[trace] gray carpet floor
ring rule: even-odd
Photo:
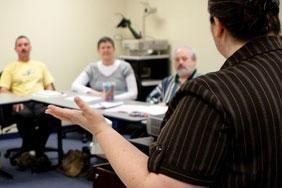
[[[10,180],[0,177],[0,188],[32,188],[62,188],[66,187],[79,188],[87,188],[92,187],[92,181],[87,180],[85,177],[79,177],[71,178],[73,177],[68,177],[62,174],[55,169],[47,172],[33,173],[29,170],[23,172],[18,170],[15,166],[11,166],[9,160],[4,157],[3,155],[7,149],[20,146],[21,142],[20,138],[13,138],[11,139],[0,139],[0,152],[2,153],[0,161],[1,163],[1,169],[13,175],[14,179]],[[81,138],[77,135],[72,135],[67,137],[67,138],[63,140],[63,146],[65,154],[69,149],[81,149],[85,146],[89,146],[89,142],[87,143],[82,143]],[[56,147],[56,135],[52,134],[49,139],[47,145]],[[57,164],[57,153],[48,152],[48,156],[51,160],[53,164]],[[91,163],[95,163],[95,158],[93,162],[91,158]]]

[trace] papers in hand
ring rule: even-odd
[[[102,109],[106,109],[116,107],[124,104],[123,103],[122,101],[121,101],[117,101],[119,102],[102,102],[92,105],[90,105],[91,108]]]
[[[126,113],[130,114],[134,112],[138,112],[147,113],[151,115],[158,115],[165,114],[168,108],[167,106],[155,105],[148,105],[150,106],[144,105],[137,105],[129,104],[127,105],[123,105],[113,108],[106,110],[108,112],[117,112]]]

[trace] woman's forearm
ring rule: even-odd
[[[108,129],[101,132],[95,137],[100,144],[107,158],[111,164],[115,171],[124,183],[129,187],[137,187],[141,185],[149,174],[147,167],[147,163],[148,157],[125,139],[118,133],[112,129]]]

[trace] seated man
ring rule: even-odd
[[[197,73],[196,66],[197,62],[196,60],[196,56],[192,48],[188,47],[180,47],[175,50],[175,51],[173,56],[175,64],[174,64],[176,72],[176,74],[165,78],[162,81],[149,95],[147,98],[147,102],[154,103],[154,104],[159,103],[161,103],[168,104],[169,102],[174,96],[176,92],[180,87],[186,80],[190,80],[200,75]]]
[[[40,62],[32,60],[30,58],[31,45],[29,39],[25,36],[20,36],[16,39],[15,46],[15,50],[18,55],[18,60],[7,65],[2,74],[0,81],[0,92],[12,93],[21,96],[31,94],[43,90],[54,90],[53,82],[53,78],[44,64]],[[42,104],[31,102],[21,104],[15,104],[12,108],[12,115],[18,128],[19,134],[22,138],[22,143],[21,152],[14,156],[14,162],[24,168],[29,166],[21,165],[20,159],[25,157],[26,161],[30,156],[35,160],[45,161],[48,165],[50,162],[44,152],[45,146],[52,129],[52,124],[55,120],[54,118],[44,113],[46,107]]]

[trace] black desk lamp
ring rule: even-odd
[[[118,25],[117,24],[117,28],[124,28],[128,27],[128,28],[134,37],[136,39],[140,39],[142,38],[141,34],[138,34],[131,26],[131,22],[130,20],[125,18],[126,17],[122,17],[122,19]]]

